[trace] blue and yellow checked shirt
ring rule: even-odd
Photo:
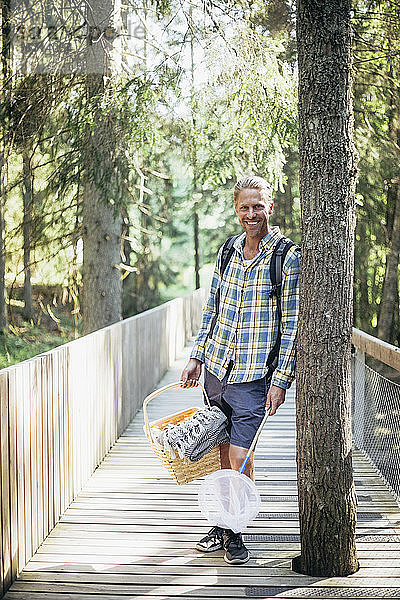
[[[202,325],[195,342],[191,355],[205,364],[206,368],[220,380],[225,376],[229,362],[233,360],[233,366],[228,379],[228,383],[241,383],[262,378],[267,372],[266,361],[278,334],[278,316],[276,296],[269,297],[272,286],[270,276],[270,262],[274,246],[282,236],[278,227],[273,227],[260,243],[260,253],[252,260],[246,260],[243,255],[244,233],[233,243],[235,249],[221,281],[219,266],[221,260],[222,246],[219,251],[208,300],[204,308]],[[295,363],[295,350],[299,297],[298,289],[299,283],[300,257],[297,248],[293,245],[287,253],[282,270],[282,298],[281,344],[278,365],[273,375],[272,384],[285,389],[289,387],[294,379]],[[207,337],[215,312],[215,297],[219,284],[221,288],[219,313],[212,337]]]

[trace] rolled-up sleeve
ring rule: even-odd
[[[220,284],[220,271],[219,267],[222,253],[222,246],[219,251],[212,279],[210,291],[207,301],[203,309],[202,324],[195,341],[191,353],[190,358],[194,358],[199,360],[204,363],[205,346],[212,322],[216,314],[216,296],[217,290]]]
[[[282,272],[282,280],[281,303],[282,308],[281,331],[281,342],[277,369],[275,371],[272,378],[272,384],[285,389],[289,388],[295,377],[296,348],[299,302],[299,289],[300,257],[299,250],[296,248],[289,252],[284,264]]]

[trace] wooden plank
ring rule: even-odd
[[[10,531],[11,535],[10,540],[11,564],[11,579],[14,580],[18,572],[18,555],[19,551],[18,540],[18,503],[17,499],[18,493],[18,483],[17,474],[18,470],[17,457],[17,394],[16,369],[14,368],[9,371],[9,444],[10,460],[9,464],[10,482]]]
[[[53,406],[54,402],[53,393],[53,364],[54,358],[53,354],[50,354],[45,357],[46,381],[46,388],[44,392],[46,396],[45,402],[46,402],[47,417],[46,421],[47,425],[47,466],[48,486],[47,490],[48,506],[48,531],[52,530],[55,524],[54,480],[54,441],[55,433],[53,419]]]
[[[111,361],[112,389],[112,394],[109,398],[109,414],[107,423],[109,427],[107,434],[106,443],[102,457],[114,443],[118,435],[119,425],[123,426],[123,421],[119,423],[119,409],[124,403],[122,397],[122,383],[123,371],[122,348],[122,327],[110,330],[111,337],[110,342],[111,349],[110,356]],[[130,419],[130,409],[128,401],[125,411],[125,427]]]
[[[172,561],[168,561],[168,557],[164,556],[145,557],[136,555],[135,563],[121,564],[115,564],[111,562],[102,563],[102,573],[108,573],[174,574],[185,575],[206,572],[210,574],[232,575],[232,568],[228,565],[224,565],[220,559],[221,552],[212,558],[201,555],[190,557],[178,557]],[[268,559],[260,559],[256,561],[251,561],[241,566],[240,575],[251,575],[255,572],[261,575],[268,576],[272,575],[279,576],[287,574],[287,570],[292,566],[290,558],[273,557]],[[351,577],[378,577],[382,575],[388,577],[398,577],[400,569],[400,559],[377,559],[377,565],[374,560],[360,559],[360,570]],[[31,561],[25,566],[24,571],[85,573],[89,570],[85,563],[76,562],[68,564],[57,561],[48,562],[42,561]]]
[[[31,470],[30,474],[31,508],[31,546],[29,559],[35,551],[39,545],[38,520],[38,464],[38,452],[37,441],[38,429],[37,424],[38,412],[38,407],[40,400],[37,387],[37,366],[40,365],[40,358],[30,362],[30,441],[30,458]]]
[[[24,382],[20,375],[19,371],[16,380],[16,395],[15,399],[16,403],[16,429],[17,433],[16,446],[17,489],[17,498],[18,538],[18,572],[21,571],[26,562],[25,557],[25,483],[24,460],[24,423],[25,417],[24,394]]]
[[[48,441],[49,437],[48,424],[48,367],[49,369],[47,356],[42,357],[42,374],[41,387],[42,393],[41,400],[41,427],[42,425],[41,438],[42,461],[41,465],[42,475],[41,481],[42,485],[43,506],[42,511],[43,535],[44,537],[49,530],[49,463],[48,459],[49,447]]]
[[[304,598],[306,593],[309,598],[308,588],[301,588],[293,590],[277,590],[273,588],[254,586],[256,587],[246,588],[242,597],[239,593],[232,595],[226,595],[225,592],[223,598],[231,598],[244,597],[242,598],[254,597],[266,600],[274,600],[277,593],[279,598]],[[6,596],[6,600],[11,600],[14,598],[20,600],[65,600],[65,594],[51,593],[32,593],[32,596],[25,592],[11,592]],[[187,597],[196,597],[197,600],[208,600],[210,596],[202,596],[200,590],[193,594],[189,593],[182,596],[182,591],[178,590],[171,593],[166,591],[152,595],[173,600],[180,600]],[[385,591],[378,588],[370,591],[370,595],[365,597],[372,599],[381,600],[385,597],[392,598],[397,598],[396,591],[392,591],[392,595]],[[327,588],[317,588],[318,598],[327,600],[332,598],[339,597],[339,593],[334,590]],[[340,590],[340,598],[346,600],[352,600],[359,597],[359,590],[349,589],[344,590]],[[68,598],[70,600],[93,600],[93,595],[75,593]],[[125,596],[125,600],[147,600],[148,596],[145,591],[143,594],[137,593],[133,596]],[[102,594],[102,600],[116,600],[122,597],[120,595],[108,594]],[[212,597],[219,594],[212,593]],[[380,595],[381,592],[386,595]],[[231,587],[227,593],[232,589]]]
[[[242,571],[234,573],[230,572],[225,575],[218,573],[209,573],[209,569],[194,572],[192,567],[187,574],[180,575],[174,568],[171,573],[157,573],[155,569],[151,572],[123,573],[108,573],[100,572],[90,573],[70,572],[24,571],[18,580],[22,582],[33,582],[33,587],[37,584],[50,584],[54,582],[64,584],[102,585],[123,586],[149,585],[159,586],[174,581],[174,585],[198,585],[207,586],[218,583],[219,586],[260,585],[282,585],[283,576],[287,585],[308,585],[319,582],[320,578],[315,577],[311,578],[296,574],[287,569],[281,569],[278,574],[265,575],[267,574],[258,575],[257,571],[248,575]],[[398,586],[399,578],[393,578],[388,582]],[[354,581],[354,585],[357,585],[358,581]]]
[[[107,365],[109,362],[109,330],[97,332],[96,340],[97,342],[97,361],[90,361],[90,371],[93,382],[91,392],[88,398],[87,414],[89,435],[89,444],[88,451],[92,468],[86,470],[84,483],[90,475],[97,464],[100,457],[101,448],[103,441],[103,429],[100,424],[105,421],[105,397],[109,392],[109,384],[106,378],[109,371]],[[106,394],[99,394],[100,386],[105,386]]]
[[[58,375],[60,390],[60,420],[61,424],[60,433],[60,511],[61,515],[65,511],[69,504],[68,499],[68,482],[67,455],[68,416],[68,412],[66,409],[66,397],[65,376],[64,378],[65,369],[66,353],[65,348],[60,348],[58,368]]]
[[[135,595],[160,596],[167,597],[174,595],[203,596],[206,590],[208,597],[229,596],[249,597],[248,588],[254,586],[245,577],[243,582],[240,577],[232,577],[230,581],[215,576],[200,578],[196,577],[174,578],[173,583],[156,581],[154,585],[142,583],[117,585],[118,583],[113,584],[85,582],[80,583],[44,582],[26,582],[18,579],[12,586],[13,591],[56,592],[62,592],[72,594],[81,593],[90,593],[103,596],[109,594],[125,596],[129,594]],[[322,579],[304,577],[301,587],[300,582],[296,583],[292,580],[290,583],[274,578],[259,582],[258,587],[276,588],[270,591],[275,595],[279,593],[279,588],[283,588],[281,592],[287,592],[287,588],[293,588],[294,595],[290,594],[289,597],[304,598],[306,587],[312,585],[317,597],[321,597],[320,591],[328,595],[327,597],[335,597],[335,590],[339,588],[348,590],[348,597],[360,597],[360,588],[365,588],[362,581],[341,579],[321,580]],[[367,590],[376,590],[376,597],[386,588],[394,588],[390,597],[386,591],[385,597],[398,598],[400,593],[399,580],[395,579],[370,580]],[[371,597],[370,593],[367,597]]]
[[[375,358],[397,370],[400,371],[400,348],[399,348],[366,333],[358,329],[353,328],[352,342],[357,349]]]
[[[52,394],[52,398],[51,425],[53,433],[53,441],[52,448],[53,460],[52,464],[53,470],[53,512],[54,524],[58,522],[61,512],[61,506],[60,459],[60,430],[61,426],[60,397],[59,366],[59,351],[55,350],[52,354],[52,368],[51,372]]]
[[[0,488],[0,524],[1,528],[0,533],[0,593],[8,588],[11,582],[11,538],[10,491],[9,422],[9,396],[8,375],[7,371],[0,374],[0,467],[1,471]]]
[[[69,383],[70,363],[70,348],[68,345],[65,349],[65,359],[63,363],[64,395],[65,413],[66,425],[65,429],[66,465],[67,476],[66,495],[66,506],[68,506],[72,501],[74,497],[74,474],[73,470],[74,460],[74,447],[73,443],[74,435],[73,425],[71,388]]]
[[[176,547],[169,546],[158,548],[145,546],[130,553],[121,554],[105,553],[92,554],[93,552],[85,554],[75,550],[70,552],[68,547],[64,548],[64,552],[48,552],[40,551],[33,556],[30,562],[47,562],[61,564],[80,564],[99,565],[116,564],[120,565],[127,564],[142,563],[146,564],[151,559],[161,559],[165,561],[172,561],[184,559],[190,560],[189,556],[194,552],[193,545],[189,546],[180,545]],[[255,547],[250,548],[251,554],[251,561],[247,564],[251,565],[253,561],[257,562],[269,560],[279,561],[283,559],[292,558],[299,554],[301,544],[286,544],[284,549],[274,544],[267,544],[259,548]],[[358,559],[375,561],[394,560],[399,558],[398,545],[393,544],[391,549],[384,549],[380,551],[365,549],[358,547]],[[217,561],[222,564],[223,552],[216,552],[210,560]],[[201,560],[210,558],[206,555],[199,555]]]
[[[36,542],[39,546],[45,537],[44,506],[45,502],[43,476],[43,429],[44,425],[43,416],[43,360],[40,356],[35,362],[34,383],[34,394],[36,398],[36,483],[37,507],[36,517],[37,521],[37,538]]]
[[[31,422],[32,418],[31,403],[31,393],[32,385],[31,372],[32,362],[27,362],[21,365],[22,371],[22,383],[23,381],[21,404],[24,413],[23,420],[23,446],[22,463],[19,469],[23,470],[24,484],[24,521],[23,525],[24,537],[24,554],[22,568],[31,557],[33,552],[32,543],[32,505],[31,450]],[[21,371],[19,375],[21,378]]]
[[[6,566],[7,559],[3,556],[3,545],[6,546],[6,541],[3,542],[3,538],[7,536],[6,525],[3,526],[3,511],[1,508],[1,504],[3,500],[3,495],[2,491],[3,483],[2,477],[0,475],[0,595],[4,593],[6,589],[4,585],[4,570]],[[0,378],[0,420],[3,413],[2,403],[8,404],[8,384],[4,390],[4,388]],[[8,447],[7,450],[3,447],[4,443],[2,439],[2,426],[0,421],[0,469],[3,461],[2,456],[4,454],[8,457]],[[3,401],[1,391],[6,398]],[[8,428],[8,418],[6,424]],[[6,484],[8,488],[8,480]]]
[[[66,487],[67,475],[65,465],[65,436],[66,418],[64,400],[64,398],[63,362],[65,358],[65,354],[62,348],[58,351],[57,369],[58,391],[59,430],[59,461],[58,465],[59,471],[59,516],[64,512],[68,505],[66,501]]]
[[[204,585],[212,585],[215,580],[215,576],[218,576],[218,585],[222,586],[233,585],[288,585],[286,586],[321,584],[321,578],[305,576],[294,572],[289,568],[272,568],[260,567],[250,568],[243,566],[240,570],[233,572],[230,566],[196,568],[192,567],[175,566],[157,567],[153,565],[147,568],[141,565],[132,571],[104,572],[57,571],[34,571],[26,570],[20,575],[19,580],[24,581],[50,583],[54,582],[69,583],[79,583],[135,585],[142,584],[162,585],[173,580],[175,584],[195,584],[200,582]],[[356,574],[346,577],[326,578],[322,585],[354,585],[360,587],[373,587],[379,579],[379,587],[400,587],[399,571],[391,569],[388,577],[388,569],[360,569]]]
[[[255,586],[244,590],[245,595],[241,597],[240,593],[232,595],[224,595],[223,598],[231,598],[244,597],[242,598],[254,597],[266,600],[274,600],[277,593],[279,598],[304,598],[309,589],[301,588],[293,590],[277,590],[273,588]],[[65,594],[47,593],[42,592],[29,594],[29,592],[11,592],[6,596],[6,600],[11,600],[14,598],[20,600],[65,600]],[[177,590],[171,593],[166,591],[152,595],[173,600],[180,600],[187,597],[196,597],[197,600],[208,600],[209,596],[201,596],[201,592],[197,591],[194,595],[189,592],[182,597],[182,591]],[[392,598],[397,598],[396,591],[392,591],[392,595],[385,591],[378,588],[370,591],[370,595],[365,597],[372,599],[381,600],[385,597]],[[334,590],[327,588],[317,588],[318,598],[327,600],[332,598],[339,597],[339,593]],[[340,590],[340,598],[347,600],[352,600],[359,597],[359,590],[349,589],[344,590]],[[75,593],[68,598],[71,600],[93,600],[94,595]],[[147,600],[148,596],[144,590],[143,595],[136,592],[134,596],[130,595],[124,597],[127,600]],[[120,595],[108,594],[102,594],[102,600],[116,600],[121,597]],[[219,594],[212,593],[212,597]],[[386,595],[380,595],[380,592]],[[310,597],[308,593],[306,597]],[[230,588],[227,593],[232,589]]]

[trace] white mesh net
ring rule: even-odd
[[[369,367],[356,355],[354,361],[354,395],[353,418],[353,437],[356,448],[363,452],[377,471],[396,498],[400,503],[400,385],[391,381]]]
[[[202,481],[199,491],[199,503],[201,512],[211,525],[217,525],[224,528],[230,529],[236,533],[243,531],[250,521],[255,518],[259,511],[261,500],[257,489],[253,481],[246,476],[230,469],[224,469],[215,472],[209,475]]]

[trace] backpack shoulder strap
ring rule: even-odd
[[[239,235],[228,238],[224,244],[222,251],[220,262],[220,273],[221,278],[231,258],[234,251],[234,242],[238,239]]]
[[[277,367],[281,340],[281,323],[282,313],[281,298],[282,276],[282,270],[285,258],[290,248],[296,244],[288,238],[282,237],[275,246],[271,257],[270,268],[270,275],[272,286],[270,294],[270,297],[276,296],[277,300],[278,324],[278,331],[277,338],[273,347],[271,350],[266,363],[271,371]]]
[[[290,248],[296,244],[288,238],[282,237],[275,246],[271,257],[270,270],[270,274],[272,286],[271,295],[276,295],[279,299],[281,294],[282,274],[282,270],[285,258]]]
[[[222,279],[225,270],[233,254],[234,250],[234,244],[236,240],[240,234],[235,236],[228,238],[224,244],[221,255],[219,267],[220,273],[220,278]],[[213,333],[218,317],[220,301],[220,284],[216,290],[215,301],[215,314],[212,320],[209,332],[207,337],[211,337]]]

